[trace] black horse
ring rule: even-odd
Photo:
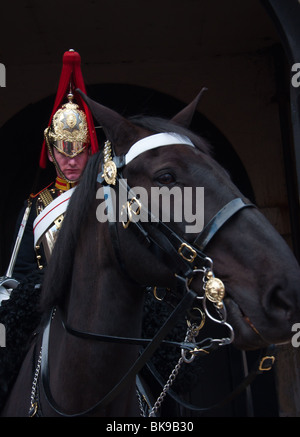
[[[255,349],[290,341],[292,324],[300,320],[299,286],[300,280],[299,266],[287,245],[258,210],[246,199],[232,182],[228,174],[212,157],[205,141],[187,130],[198,101],[198,97],[170,121],[155,119],[128,119],[85,97],[108,139],[104,152],[91,158],[80,183],[71,199],[65,220],[51,259],[43,286],[41,303],[45,318],[28,352],[2,414],[7,417],[37,414],[48,416],[131,416],[140,414],[139,401],[142,395],[136,395],[136,375],[151,357],[159,345],[178,348],[179,362],[197,360],[197,356],[214,356],[214,349],[226,349],[231,342],[240,349]],[[173,309],[152,340],[140,340],[145,290],[151,288],[158,299],[166,299]],[[188,321],[187,335],[179,341],[164,340],[174,325],[186,316]],[[176,196],[169,196],[170,221],[163,220],[164,201],[172,188],[178,188],[182,202],[178,208]],[[201,337],[203,323],[220,328],[219,337],[209,332]],[[205,228],[201,233],[191,226],[191,217],[198,222],[202,213]],[[197,194],[197,187],[204,187],[204,210],[196,208],[201,199]],[[156,205],[152,201],[153,189],[166,188]],[[194,207],[188,218],[184,213],[187,202]],[[272,359],[264,360],[259,365],[268,367]],[[183,212],[180,221],[174,217],[179,211]],[[188,198],[184,196],[186,188],[191,188]],[[211,391],[218,390],[211,384]]]

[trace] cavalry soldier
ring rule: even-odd
[[[85,87],[80,66],[81,59],[79,54],[72,49],[63,55],[63,66],[53,110],[47,127],[44,132],[44,140],[39,162],[40,168],[45,168],[48,160],[54,164],[57,176],[55,182],[36,194],[31,194],[18,220],[17,226],[20,230],[17,237],[18,246],[17,253],[14,254],[6,276],[22,280],[38,267],[41,271],[48,261],[57,236],[57,232],[60,228],[67,203],[64,199],[68,200],[70,196],[64,193],[76,186],[84,169],[90,155],[99,151],[92,116],[87,106],[79,94],[75,96],[75,89],[78,88],[85,92]],[[55,213],[51,213],[52,222],[42,217],[45,209],[51,202],[51,210],[55,209]],[[53,201],[64,206],[57,209],[61,213],[57,214]],[[55,199],[62,196],[59,202]],[[24,217],[24,211],[28,213]]]
[[[44,133],[44,139],[39,164],[42,169],[46,167],[48,159],[54,164],[57,175],[55,183],[44,189],[38,194],[30,196],[31,209],[30,213],[14,268],[14,278],[19,279],[25,278],[38,263],[38,268],[42,270],[50,255],[68,202],[62,203],[63,199],[58,202],[64,206],[62,213],[62,208],[58,208],[60,213],[55,216],[56,212],[51,215],[52,221],[42,218],[36,219],[36,216],[41,214],[45,208],[59,196],[64,195],[64,199],[71,197],[64,194],[71,188],[75,187],[87,162],[89,155],[98,152],[97,140],[91,112],[79,94],[74,97],[75,89],[78,88],[85,92],[85,88],[80,65],[81,60],[79,54],[72,49],[63,55],[63,66],[53,110],[48,125]],[[47,259],[43,258],[43,251]]]
[[[63,54],[63,64],[57,93],[52,113],[47,127],[44,132],[44,140],[39,162],[40,168],[45,168],[48,160],[54,164],[56,171],[56,181],[36,194],[31,194],[19,217],[17,224],[18,231],[14,248],[9,266],[5,276],[0,279],[0,322],[5,325],[7,334],[7,347],[1,349],[0,366],[0,405],[17,370],[13,371],[12,367],[17,367],[16,362],[20,363],[20,349],[22,342],[26,343],[29,335],[33,332],[39,320],[37,308],[44,269],[49,259],[64,217],[68,202],[78,182],[90,155],[98,152],[98,145],[92,115],[86,104],[76,92],[77,87],[86,93],[80,65],[81,61],[80,55],[72,49]]]

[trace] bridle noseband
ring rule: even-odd
[[[165,323],[152,340],[109,336],[79,331],[72,328],[63,322],[64,327],[68,333],[78,337],[101,341],[105,341],[140,345],[144,348],[137,360],[116,386],[102,399],[89,409],[79,413],[71,415],[63,413],[53,398],[49,385],[49,378],[48,357],[51,316],[44,332],[43,338],[41,362],[41,373],[44,390],[47,399],[52,408],[60,415],[70,417],[75,417],[87,415],[109,404],[125,387],[129,379],[136,375],[147,362],[161,343],[168,343],[165,338],[180,316],[191,308],[196,299],[201,302],[206,313],[214,322],[222,324],[228,328],[230,333],[229,338],[217,339],[206,339],[199,342],[194,341],[197,334],[187,336],[184,342],[168,342],[180,347],[181,351],[187,362],[197,355],[205,355],[217,347],[231,343],[234,338],[233,328],[226,321],[226,310],[223,302],[224,292],[224,284],[219,279],[214,277],[212,260],[204,254],[205,248],[219,230],[238,212],[249,207],[255,207],[250,203],[246,203],[240,198],[235,198],[225,205],[209,222],[197,236],[192,244],[184,239],[161,220],[144,220],[156,227],[155,237],[149,233],[143,223],[142,217],[150,219],[151,214],[148,210],[133,194],[126,180],[122,178],[122,171],[125,166],[142,153],[148,150],[173,144],[183,144],[191,147],[195,147],[187,137],[171,133],[165,133],[152,135],[141,140],[133,145],[125,156],[114,156],[110,142],[105,142],[104,157],[101,170],[96,180],[103,186],[108,215],[112,214],[114,206],[112,201],[111,190],[117,190],[122,186],[128,194],[128,199],[123,208],[127,217],[123,220],[122,225],[125,230],[130,229],[136,234],[140,242],[175,274],[177,279],[178,289],[181,293],[180,300]],[[108,220],[111,238],[119,264],[125,268],[120,251],[118,230],[116,222]],[[203,294],[196,293],[191,287],[191,282],[195,275],[201,273],[203,277]],[[207,305],[213,305],[217,315],[211,313]],[[137,216],[141,220],[132,219],[133,215]]]

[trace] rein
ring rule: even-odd
[[[170,268],[177,278],[177,287],[183,296],[164,324],[152,339],[143,339],[103,335],[76,330],[66,324],[62,321],[64,328],[70,335],[91,340],[142,345],[144,349],[138,358],[128,371],[108,394],[93,406],[82,412],[71,414],[64,413],[53,397],[50,389],[49,372],[49,341],[52,312],[43,334],[40,371],[44,393],[51,408],[59,415],[65,417],[79,417],[94,413],[96,409],[105,407],[122,391],[130,379],[136,375],[149,360],[160,344],[170,344],[181,348],[183,360],[190,363],[196,355],[204,355],[218,347],[229,344],[234,340],[233,328],[226,321],[227,316],[225,306],[223,302],[224,292],[224,284],[213,275],[213,261],[202,252],[221,227],[238,212],[249,207],[255,207],[250,203],[246,203],[240,198],[233,199],[216,214],[198,235],[192,244],[182,238],[163,222],[157,219],[151,221],[160,235],[153,237],[145,228],[141,220],[132,219],[136,216],[153,218],[151,214],[132,193],[130,188],[121,176],[122,168],[141,153],[154,148],[172,144],[183,144],[194,147],[188,138],[171,133],[151,135],[134,144],[125,156],[112,156],[112,150],[109,142],[105,142],[103,172],[98,174],[97,181],[103,186],[109,218],[113,212],[113,204],[110,190],[122,185],[130,195],[123,209],[125,218],[122,222],[124,230],[129,227],[137,235],[139,239],[159,260]],[[164,340],[167,335],[178,319],[196,300],[201,301],[206,314],[213,321],[227,327],[230,332],[229,338],[215,339],[208,338],[199,342],[194,341],[197,334],[185,338],[185,342],[173,342]],[[254,378],[258,373],[269,369],[262,367],[265,360],[271,357],[262,357],[258,367],[222,402],[214,406],[206,408],[200,408],[184,403],[185,407],[198,411],[203,411],[223,405],[239,394]],[[108,220],[111,239],[120,267],[125,268],[121,257],[117,226],[115,222]],[[203,297],[190,288],[191,280],[200,272],[203,277]],[[217,315],[210,313],[207,300],[211,302]],[[32,402],[31,409],[35,408]],[[182,403],[178,398],[177,402]]]
[[[98,402],[90,408],[79,413],[71,414],[64,413],[61,408],[54,399],[51,392],[49,382],[49,356],[48,358],[49,345],[50,329],[52,317],[52,312],[51,314],[43,334],[42,349],[41,374],[44,391],[47,400],[52,409],[61,416],[66,417],[78,417],[85,416],[92,413],[98,408],[102,408],[109,404],[124,388],[132,377],[136,375],[151,357],[155,351],[159,346],[167,334],[172,328],[178,319],[178,318],[186,309],[190,307],[196,297],[196,293],[191,290],[189,290],[151,341],[136,361],[129,370],[111,391]],[[115,339],[111,336],[111,340]]]

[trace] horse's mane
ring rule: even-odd
[[[48,311],[54,306],[59,305],[71,283],[74,256],[76,248],[78,236],[86,218],[89,208],[94,200],[97,187],[97,176],[102,153],[99,152],[93,156],[89,160],[81,178],[80,182],[71,198],[61,231],[57,240],[48,266],[46,271],[44,280],[40,306],[43,313]],[[156,133],[171,131],[178,134],[188,136],[199,150],[205,153],[209,153],[209,146],[204,139],[194,134],[189,130],[161,118],[140,116],[136,116],[129,119],[132,123]]]
[[[82,175],[80,182],[70,200],[67,212],[64,219],[62,227],[51,256],[51,260],[46,268],[41,297],[40,307],[42,312],[49,311],[53,306],[58,305],[68,287],[71,282],[72,269],[73,261],[77,243],[77,238],[87,216],[88,209],[94,200],[97,185],[96,181],[99,170],[99,164],[102,157],[102,153],[98,152],[90,158]]]

